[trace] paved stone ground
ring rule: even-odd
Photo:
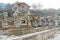
[[[46,39],[49,40],[60,40],[60,31],[56,31],[58,32],[54,35],[54,38]]]

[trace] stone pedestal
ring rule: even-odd
[[[2,28],[2,21],[0,21],[0,28]]]
[[[2,21],[2,26],[3,28],[8,27],[8,22],[6,21]]]
[[[17,27],[15,28],[20,27],[20,21],[14,21],[14,26]]]

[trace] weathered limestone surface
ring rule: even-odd
[[[21,39],[20,40],[47,40],[47,38],[51,37],[54,33],[54,31],[52,30],[45,30],[47,31],[38,32],[25,35],[21,36],[20,37]],[[18,40],[20,39],[16,39],[19,38],[18,36],[17,38],[14,39]]]

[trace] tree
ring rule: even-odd
[[[38,10],[42,9],[43,6],[39,3],[38,4],[34,4],[32,5],[33,9]]]
[[[36,4],[34,4],[32,6],[34,10],[36,8]]]
[[[10,12],[12,9],[11,10],[11,5],[8,3],[5,7],[5,9],[9,14]]]
[[[6,3],[5,10],[7,13],[8,11],[9,16],[13,16],[10,14],[14,13],[15,10],[13,10],[14,6],[13,5],[8,3],[7,5]]]

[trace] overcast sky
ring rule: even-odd
[[[53,8],[57,9],[60,8],[60,0],[0,0],[0,3],[13,3],[17,1],[22,2],[24,2],[30,5],[32,5],[34,2],[36,4],[41,3],[43,6],[43,8]]]

